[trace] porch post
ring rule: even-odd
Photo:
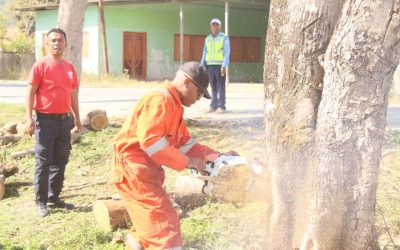
[[[184,60],[184,23],[183,6],[183,1],[181,0],[180,3],[180,65],[182,65]]]
[[[229,1],[227,0],[225,0],[225,34],[229,36]],[[229,84],[229,67],[227,67],[226,72],[226,84]]]

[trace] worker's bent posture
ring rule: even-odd
[[[127,244],[127,249],[182,249],[182,240],[179,219],[175,210],[166,192],[162,187],[165,175],[162,165],[180,171],[188,167],[202,170],[206,159],[218,152],[198,143],[190,137],[183,116],[184,110],[183,106],[189,107],[203,96],[210,99],[207,89],[209,81],[206,69],[198,63],[190,62],[183,65],[178,71],[175,78],[172,82],[164,84],[162,88],[155,90],[141,98],[125,122],[114,143],[113,180],[120,195],[127,208],[133,224],[131,233],[128,237]]]

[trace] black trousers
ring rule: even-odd
[[[71,138],[70,130],[71,126],[71,118],[67,116],[64,120],[59,120],[38,115],[36,119],[36,126],[35,133],[36,141],[34,149],[35,149],[35,155],[36,165],[34,178],[35,194],[35,200],[36,204],[40,203],[45,204],[48,202],[59,198],[63,185],[65,169],[68,162],[71,148],[70,140]]]
[[[225,110],[226,110],[226,92],[225,87],[226,79],[226,75],[222,76],[221,73],[221,65],[208,65],[207,68],[211,87],[212,91],[212,100],[210,106],[213,109],[221,108]]]

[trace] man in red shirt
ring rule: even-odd
[[[76,73],[72,64],[63,58],[64,52],[67,45],[67,38],[65,33],[62,29],[56,28],[50,30],[47,34],[47,47],[48,55],[37,62],[33,66],[28,79],[29,86],[28,87],[26,111],[27,111],[27,120],[26,131],[32,134],[35,130],[35,156],[36,164],[34,180],[35,188],[35,200],[38,215],[42,217],[49,215],[49,211],[47,207],[56,207],[60,208],[73,209],[73,205],[60,200],[59,196],[63,186],[65,168],[69,158],[71,146],[70,139],[71,118],[68,113],[72,108],[76,129],[79,131],[82,127],[79,114],[78,97],[78,89],[79,85]],[[32,110],[36,110],[36,121],[32,120]]]

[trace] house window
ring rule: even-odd
[[[248,62],[259,63],[260,61],[260,52],[261,42],[260,38],[256,37],[240,37],[236,36],[234,37],[230,37],[231,54],[230,58],[232,62]]]
[[[202,35],[184,35],[184,54],[183,52],[184,61],[196,61],[200,62],[201,59],[204,46],[204,41],[206,36]],[[180,58],[180,35],[175,33],[174,38],[174,60],[179,62]]]
[[[89,57],[89,53],[90,49],[89,44],[89,32],[83,32],[83,36],[82,53],[82,59],[88,59]],[[41,56],[45,56],[47,53],[46,54],[46,49],[47,33],[42,33],[42,43],[41,52]]]
[[[260,38],[256,37],[252,37],[232,36],[230,39],[230,43],[231,51],[230,60],[233,62],[251,62],[260,63],[260,52],[261,42]],[[206,36],[202,35],[184,35],[184,54],[183,52],[184,61],[200,61],[203,53],[204,43]],[[180,61],[180,35],[175,33],[174,38],[174,61]]]

